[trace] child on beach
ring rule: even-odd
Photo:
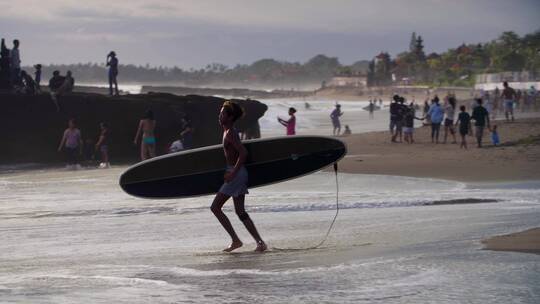
[[[228,101],[223,104],[219,116],[219,122],[223,129],[223,147],[227,168],[224,177],[224,183],[219,190],[215,197],[211,207],[211,210],[228,233],[232,240],[231,245],[223,251],[230,252],[242,246],[243,244],[234,230],[228,218],[222,211],[222,207],[229,198],[233,197],[234,204],[236,213],[246,228],[255,240],[257,245],[255,251],[262,252],[268,248],[260,236],[253,222],[244,208],[245,196],[248,192],[247,186],[248,180],[248,172],[244,166],[247,156],[247,151],[241,142],[237,131],[234,127],[234,123],[243,115],[243,110],[238,104]]]
[[[461,141],[460,148],[468,149],[467,148],[466,136],[471,132],[470,121],[471,119],[469,114],[466,112],[466,108],[463,104],[461,107],[460,105],[460,111],[461,111],[458,116],[458,119],[456,123],[456,128],[459,124],[459,130],[461,137]]]
[[[500,142],[500,141],[497,129],[497,125],[493,125],[493,126],[491,130],[491,136],[492,142],[494,146],[498,146]]]
[[[413,134],[414,132],[414,119],[421,120],[423,120],[423,118],[419,118],[415,116],[415,111],[414,106],[410,106],[412,107],[407,108],[403,118],[404,124],[403,130],[404,136],[404,140],[409,144],[415,143],[414,142]]]
[[[350,125],[345,125],[345,129],[343,133],[343,136],[347,136],[352,134],[352,132],[349,126]]]
[[[296,119],[295,117],[296,109],[292,107],[290,107],[288,113],[290,117],[289,120],[285,120],[281,118],[278,117],[278,122],[284,126],[286,127],[286,135],[295,135],[295,131]]]

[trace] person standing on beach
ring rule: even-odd
[[[147,110],[145,114],[141,120],[140,120],[137,132],[133,142],[136,146],[137,144],[142,132],[142,137],[140,149],[140,154],[141,160],[146,160],[146,159],[155,157],[156,153],[155,152],[156,141],[154,132],[156,124],[152,110]]]
[[[482,105],[483,101],[479,98],[475,101],[477,101],[478,106],[474,108],[471,118],[473,120],[475,120],[475,136],[476,134],[478,148],[482,148],[482,141],[484,129],[487,123],[488,130],[490,127],[490,123],[489,114],[485,108]]]
[[[503,84],[504,88],[501,94],[501,98],[504,100],[505,116],[508,123],[510,121],[509,114],[511,117],[511,121],[514,121],[514,114],[513,112],[514,102],[517,96],[515,90],[508,85],[508,82],[505,81]]]
[[[368,107],[369,111],[369,118],[372,119],[374,118],[374,112],[375,106],[374,102],[370,101],[370,103]]]
[[[244,165],[247,157],[247,151],[241,142],[237,131],[234,127],[234,123],[243,115],[243,110],[238,104],[228,101],[223,104],[219,116],[219,122],[223,129],[223,148],[227,167],[224,177],[224,183],[219,190],[212,203],[211,210],[232,239],[231,245],[222,251],[230,252],[244,245],[236,233],[228,218],[222,210],[223,205],[232,196],[236,214],[243,223],[246,228],[255,240],[257,245],[255,251],[262,252],[266,250],[267,246],[260,236],[253,222],[244,207],[245,199],[245,194],[248,194],[247,183],[248,185],[248,173]]]
[[[444,130],[444,139],[443,143],[446,144],[447,140],[448,133],[452,134],[453,140],[453,144],[457,143],[456,140],[454,126],[454,118],[455,114],[456,100],[453,96],[449,96],[446,100],[446,103],[444,111],[445,111]]]
[[[281,118],[278,117],[278,122],[284,126],[286,127],[286,135],[295,135],[295,131],[296,119],[295,117],[296,109],[292,107],[290,107],[288,113],[290,117],[289,120],[285,120]]]
[[[113,95],[119,95],[118,85],[117,81],[118,69],[118,64],[119,62],[115,52],[111,51],[107,56],[107,59],[106,66],[109,66],[108,76],[109,84],[109,93],[112,97],[113,93],[113,86],[114,84],[115,94]]]
[[[469,114],[466,112],[466,108],[463,104],[461,107],[460,105],[460,111],[461,111],[458,116],[458,119],[456,123],[456,127],[459,123],[459,130],[461,137],[461,141],[460,148],[468,149],[467,148],[466,136],[471,132],[470,121],[471,119]]]
[[[421,120],[423,120],[423,118],[416,117],[415,114],[415,109],[413,105],[412,105],[408,108],[407,108],[403,119],[404,123],[403,131],[404,135],[404,141],[410,144],[414,143],[414,136],[413,138],[414,130],[414,119]]]
[[[439,104],[439,100],[438,96],[435,96],[432,100],[432,104],[429,109],[428,114],[430,116],[431,120],[431,137],[432,143],[434,143],[438,144],[439,142],[439,133],[441,124],[443,120],[444,115],[444,111],[440,105]]]
[[[394,95],[391,102],[389,107],[390,119],[390,125],[389,127],[391,135],[391,142],[397,142],[396,139],[398,133],[397,129],[400,122],[399,115],[400,108],[398,102],[401,98],[397,95]]]
[[[82,155],[83,150],[83,144],[82,139],[81,132],[76,126],[75,119],[71,118],[68,122],[68,128],[64,132],[60,143],[57,150],[59,152],[64,151],[66,155],[67,165],[67,169],[77,169],[80,167],[79,162],[79,155]]]
[[[110,168],[109,157],[108,153],[109,149],[109,142],[108,144],[109,134],[108,126],[105,122],[101,122],[100,125],[100,135],[95,145],[95,152],[99,151],[101,155],[101,162],[99,166],[99,168],[105,169],[106,168]]]
[[[403,133],[404,117],[408,110],[408,108],[406,104],[405,103],[405,97],[401,96],[399,98],[398,105],[396,129],[396,138],[399,137],[400,144],[403,140]]]
[[[335,108],[331,113],[330,116],[333,126],[333,135],[336,136],[336,135],[339,136],[341,131],[340,117],[345,113],[341,112],[341,105],[336,103]]]

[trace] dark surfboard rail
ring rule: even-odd
[[[213,194],[217,192],[223,183],[226,164],[222,145],[216,145],[169,154],[138,163],[130,167],[121,175],[119,183],[122,189],[127,193],[136,197],[156,199],[192,197]],[[318,136],[288,136],[242,141],[248,153],[245,165],[248,172],[248,188],[258,187],[280,182],[303,176],[320,170],[338,161],[344,157],[347,151],[345,143],[337,138]]]

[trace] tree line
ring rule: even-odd
[[[424,54],[424,40],[414,32],[411,36],[411,41],[408,49],[393,58],[386,51],[376,55],[373,60],[360,60],[351,65],[342,65],[336,57],[331,57],[321,54],[315,56],[304,63],[281,61],[273,59],[262,59],[249,64],[239,64],[233,67],[218,63],[212,63],[200,69],[183,69],[176,66],[171,67],[125,64],[119,64],[119,78],[120,82],[145,83],[176,83],[190,86],[215,85],[243,85],[247,87],[258,85],[278,86],[286,88],[308,84],[319,84],[335,75],[346,76],[367,75],[369,85],[388,85],[405,82],[413,84],[468,86],[474,85],[474,75],[481,73],[528,70],[538,77],[540,73],[540,30],[522,37],[513,32],[504,32],[496,39],[487,43],[463,44],[439,54],[435,53]],[[64,65],[43,65],[43,74],[45,79],[55,70],[65,71],[71,70],[79,83],[84,82],[107,82],[107,69],[104,63],[93,63],[92,62]]]

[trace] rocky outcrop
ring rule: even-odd
[[[57,151],[58,144],[70,118],[75,118],[85,140],[89,139],[95,142],[99,136],[99,122],[107,122],[110,127],[110,156],[113,161],[132,161],[138,159],[139,149],[133,143],[139,120],[148,108],[154,111],[156,121],[157,153],[161,154],[165,153],[169,144],[177,138],[181,130],[181,118],[185,116],[191,119],[194,130],[194,146],[198,147],[220,143],[222,134],[218,121],[218,115],[221,105],[225,100],[217,97],[190,95],[180,96],[165,93],[153,94],[127,95],[113,97],[109,97],[98,94],[80,93],[58,96],[61,112],[58,112],[49,94],[30,96],[0,92],[0,101],[2,108],[0,115],[0,142],[2,143],[0,151],[0,163],[28,162],[41,163],[62,162],[62,156]],[[245,110],[246,114],[237,124],[239,131],[258,126],[258,119],[264,115],[267,106],[255,100],[236,100]]]
[[[277,90],[268,91],[237,88],[226,89],[216,88],[202,88],[186,87],[164,86],[143,86],[141,90],[142,93],[157,92],[163,92],[180,95],[194,94],[199,95],[209,95],[230,96],[259,99],[280,98],[284,98],[303,97],[312,95],[314,93],[310,91]]]

